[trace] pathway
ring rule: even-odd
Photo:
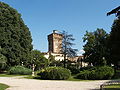
[[[18,77],[0,77],[0,83],[2,83],[6,84],[10,86],[11,87],[6,90],[93,90],[97,88],[99,88],[99,87],[102,83],[107,82],[107,80],[93,81],[60,81],[44,80],[40,80],[30,79],[26,79]]]

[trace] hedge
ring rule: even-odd
[[[24,75],[28,75],[32,74],[32,70],[24,67],[22,66],[13,66],[15,67],[11,67],[11,68],[8,72],[9,74],[13,74]]]
[[[54,80],[64,80],[68,79],[71,75],[71,74],[70,70],[66,69],[67,68],[57,67],[48,67],[46,68],[41,70],[40,73],[36,74],[38,75],[42,78],[40,79]]]

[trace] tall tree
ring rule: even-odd
[[[0,72],[6,69],[7,63],[7,59],[2,53],[1,55],[2,50],[0,46]]]
[[[120,67],[120,19],[119,18],[115,20],[112,26],[112,30],[110,34],[109,44],[110,48],[111,52],[110,50],[111,54],[111,61],[116,67],[116,68]]]
[[[107,13],[107,17],[108,16],[112,14],[116,14],[116,17],[120,18],[120,6],[118,6],[118,7]]]
[[[111,58],[110,59],[111,63],[113,63],[115,67],[115,69],[116,69],[120,68],[120,6],[118,6],[118,7],[107,13],[107,15],[116,14],[117,19],[115,19],[111,29],[109,41],[110,55]]]
[[[28,54],[32,49],[33,48],[31,43],[32,43],[31,35],[29,30],[27,26],[24,23],[22,19],[20,14],[14,9],[8,5],[2,2],[0,2],[0,45],[2,49],[2,52],[1,52],[7,59],[7,65],[12,66],[17,65],[21,63],[23,61],[25,62],[27,60],[27,56]]]
[[[72,57],[76,56],[76,53],[77,49],[73,49],[72,46],[75,44],[71,42],[75,40],[76,39],[74,39],[72,34],[68,34],[67,32],[63,31],[62,36],[63,34],[62,43],[62,52],[64,55],[64,68],[66,68],[67,57]]]
[[[86,42],[85,46],[84,44],[84,48],[85,54],[84,52],[85,61],[91,63],[89,64],[93,64],[95,66],[101,65],[105,65],[107,63],[105,59],[107,52],[106,42],[108,35],[103,29],[97,29],[96,31],[92,32],[86,32],[86,33],[83,38],[83,42]]]

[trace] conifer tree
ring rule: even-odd
[[[120,67],[120,18],[117,18],[114,22],[112,26],[112,30],[111,30],[109,42],[110,44],[109,43],[110,47],[110,51],[111,50],[110,52],[111,54],[110,58],[111,56],[111,61],[116,67],[117,69],[119,65]]]
[[[28,54],[32,49],[33,48],[31,43],[32,43],[31,35],[29,29],[24,23],[24,22],[21,17],[21,14],[20,14],[14,9],[7,4],[6,4],[2,2],[0,2],[0,47],[2,48],[2,52],[1,52],[7,59],[7,65],[12,66],[20,64],[21,62],[25,62],[27,60],[27,56]]]

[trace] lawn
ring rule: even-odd
[[[27,75],[14,75],[4,74],[0,74],[0,77],[9,77],[20,76],[29,76]]]
[[[104,90],[120,90],[120,84],[117,84],[113,85],[109,85],[104,87]]]
[[[0,90],[4,90],[10,86],[0,83]]]

